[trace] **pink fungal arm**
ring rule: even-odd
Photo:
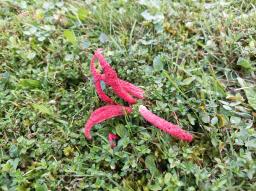
[[[139,108],[139,112],[146,121],[147,121],[156,127],[169,134],[175,137],[184,141],[191,142],[193,138],[193,136],[189,133],[182,129],[177,125],[175,125],[161,118],[154,114],[145,107],[146,106],[141,105]]]
[[[94,64],[96,57],[96,55],[94,55],[91,60],[90,67],[91,72],[93,76],[95,86],[96,90],[96,91],[98,95],[101,100],[110,104],[115,104],[115,103],[110,97],[106,95],[104,91],[103,92],[100,82],[102,79],[103,81],[102,76],[98,71],[97,73],[97,71]]]
[[[120,79],[119,81],[122,87],[129,93],[133,96],[137,98],[142,99],[144,98],[144,91],[140,88],[131,83],[127,82],[128,81],[122,80]]]
[[[111,85],[111,86],[113,90],[117,95],[118,96],[122,99],[131,104],[134,104],[138,101],[135,99],[123,88],[122,87],[119,81],[119,80],[115,82]]]
[[[94,56],[96,56],[99,61],[100,64],[103,70],[107,68],[111,68],[112,70],[112,68],[108,62],[106,61],[104,57],[101,53],[103,50],[104,49],[100,48],[96,50],[94,54]]]
[[[131,104],[132,104],[136,103],[136,99],[133,98],[132,95],[136,97],[142,97],[141,94],[143,94],[141,89],[129,83],[119,79],[117,74],[116,72],[105,59],[103,55],[101,54],[100,49],[98,49],[93,56],[92,60],[91,61],[91,71],[94,77],[95,81],[96,90],[100,98],[104,101],[112,104],[116,103],[104,93],[100,85],[100,84],[99,80],[96,81],[96,79],[101,79],[102,80],[113,89],[114,92],[122,99]],[[96,58],[98,59],[101,66],[103,70],[103,74],[102,75],[98,73],[94,65],[94,62]],[[138,93],[135,91],[139,91]]]
[[[119,105],[108,105],[100,108],[99,108],[93,112],[91,114],[85,125],[84,132],[85,137],[90,140],[92,139],[90,132],[91,128],[95,125],[100,123],[108,119],[115,117],[124,115],[127,113],[131,113],[132,111],[133,110],[129,107],[127,107]]]
[[[119,138],[118,137],[116,134],[109,133],[108,138],[108,140],[112,149],[113,148],[117,145],[116,144],[114,141]]]

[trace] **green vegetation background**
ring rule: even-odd
[[[256,134],[255,130],[256,104],[256,23],[255,0],[233,1],[191,1],[148,0],[133,1],[125,0],[109,1],[77,0],[71,1],[1,0],[0,6],[0,190],[34,190],[38,191],[55,190],[114,190],[119,191],[156,190],[254,190],[256,186],[255,172],[256,168]],[[89,70],[89,62],[94,50],[100,47],[104,48],[106,57],[122,78],[142,87],[146,92],[146,100],[140,101],[158,115],[181,126],[195,135],[195,139],[191,144],[184,143],[166,135],[143,120],[136,112],[129,116],[107,121],[93,128],[93,142],[87,141],[82,132],[83,125],[92,111],[104,104],[97,97]],[[121,137],[116,148],[111,150],[106,138],[109,132],[117,133]]]

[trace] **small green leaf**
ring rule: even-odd
[[[164,17],[162,13],[157,14],[153,15],[149,12],[147,11],[149,10],[145,10],[145,11],[141,13],[141,15],[144,19],[148,21],[153,21],[156,25],[157,23],[161,24],[159,23],[164,20]]]
[[[252,65],[250,61],[250,60],[245,59],[240,57],[237,62],[237,65],[241,66],[243,68],[248,70],[252,69]]]
[[[214,125],[218,123],[218,116],[217,118],[216,116],[212,118],[211,121],[211,125]]]
[[[77,13],[80,20],[84,21],[87,17],[89,12],[88,11],[87,9],[83,8],[79,8],[78,11],[78,13]]]
[[[68,62],[73,61],[74,57],[74,55],[72,54],[67,54],[66,56],[65,54],[64,60]]]
[[[36,55],[36,52],[32,51],[31,51],[27,53],[27,59],[30,60],[34,59]]]
[[[52,115],[50,116],[54,115],[54,113],[49,106],[42,104],[33,104],[32,107],[40,112],[40,113],[45,114]]]
[[[163,70],[163,66],[162,57],[159,55],[155,57],[153,61],[153,67],[155,71],[159,71]]]
[[[77,45],[77,39],[73,30],[65,30],[64,32],[64,36],[66,39],[66,40],[75,45],[76,43]]]
[[[83,40],[81,43],[81,47],[82,49],[86,49],[89,48],[90,44],[90,41],[88,40]]]
[[[47,185],[45,183],[41,184],[40,183],[36,183],[35,186],[35,191],[48,191]]]
[[[247,83],[241,78],[239,78],[237,79],[240,85],[243,89],[245,92],[246,96],[248,100],[249,105],[255,110],[256,110],[256,87],[249,83]]]
[[[167,185],[169,185],[171,180],[172,175],[170,173],[166,173],[164,177],[164,183]]]
[[[231,111],[233,109],[231,107],[227,105],[223,105],[223,108],[228,111]]]
[[[105,33],[101,33],[99,39],[102,44],[103,44],[107,42],[108,42],[108,37]]]
[[[196,119],[194,117],[193,118],[191,114],[188,114],[188,119],[191,125],[195,125],[195,121]]]
[[[151,21],[153,16],[146,10],[147,11],[145,11],[141,13],[142,17],[146,20]]]
[[[230,118],[230,122],[233,124],[239,124],[241,122],[241,118],[240,117],[232,116]]]
[[[102,80],[100,81],[100,85],[103,91],[104,90],[106,89],[106,85],[104,81]]]
[[[189,77],[183,80],[182,85],[185,85],[186,86],[191,84],[195,79],[195,77]]]
[[[205,123],[209,123],[210,121],[210,116],[208,114],[204,113],[203,113],[201,117],[202,121]]]
[[[27,79],[21,79],[19,83],[19,86],[23,88],[33,89],[37,89],[41,87],[41,82],[37,80]]]
[[[9,149],[9,153],[10,157],[13,157],[11,158],[16,157],[17,157],[19,153],[19,151],[16,145],[12,144]]]
[[[218,119],[218,123],[219,127],[221,127],[225,126],[227,122],[224,115],[220,114],[217,114]]]
[[[150,66],[146,65],[144,68],[144,70],[145,74],[149,76],[153,74],[153,68]]]
[[[127,128],[126,129],[124,125],[117,125],[116,128],[115,127],[117,133],[121,138],[127,136],[128,133]]]
[[[148,155],[145,160],[145,164],[147,169],[149,169],[150,173],[153,175],[157,175],[159,172],[157,168],[156,169],[155,158],[153,155]]]
[[[246,147],[256,148],[256,139],[253,139],[246,141],[245,144]]]
[[[155,191],[157,191],[162,190],[161,186],[157,184],[153,184],[155,185],[149,185],[150,190]]]
[[[0,84],[1,82],[5,83],[9,81],[10,77],[10,76],[9,72],[3,72],[5,73],[0,73]]]
[[[42,8],[46,9],[47,10],[53,9],[54,7],[54,3],[52,2],[44,2]]]
[[[12,166],[12,168],[16,170],[20,161],[20,159],[18,158],[13,159],[15,160],[10,159],[9,161]]]
[[[74,148],[70,146],[66,147],[65,147],[63,151],[65,156],[68,156],[66,157],[73,155],[74,151]]]

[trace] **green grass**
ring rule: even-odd
[[[254,190],[256,186],[256,133],[255,129],[256,105],[256,25],[255,0],[233,1],[152,1],[119,0],[115,1],[66,1],[62,3],[56,1],[14,0],[1,0],[0,5],[0,164],[0,190],[34,190],[38,191],[53,190],[135,190],[190,190]],[[117,118],[93,127],[93,141],[87,141],[82,132],[83,127],[91,112],[104,104],[97,97],[89,69],[89,64],[93,51],[100,47],[104,48],[106,57],[122,78],[142,87],[146,92],[146,98],[138,103],[148,106],[153,112],[169,121],[180,124],[184,129],[194,134],[195,140],[189,144],[177,140],[165,134],[144,121],[136,112],[125,118]],[[116,148],[112,150],[107,141],[107,135],[110,131],[116,133],[121,137]]]

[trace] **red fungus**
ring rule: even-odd
[[[114,141],[119,138],[118,137],[116,134],[109,133],[108,138],[108,140],[112,149],[113,148],[117,145],[116,144]]]
[[[123,80],[119,80],[121,84],[121,85],[128,93],[137,98],[142,99],[144,98],[144,91],[140,88],[136,86],[135,85]]]
[[[143,90],[142,90],[136,86],[120,79],[119,79],[117,74],[115,71],[109,64],[105,59],[103,55],[100,52],[101,49],[98,49],[93,56],[92,61],[91,59],[90,69],[92,73],[94,79],[95,87],[96,85],[96,90],[100,98],[101,99],[106,102],[111,104],[115,104],[115,102],[105,94],[101,87],[100,82],[100,80],[104,81],[107,85],[109,85],[118,96],[122,99],[131,104],[132,104],[136,103],[136,99],[131,96],[133,96],[139,98],[143,98]],[[94,63],[96,58],[97,59],[98,59],[101,66],[103,70],[103,74],[100,74],[96,69]]]
[[[95,51],[90,64],[90,69],[93,76],[96,91],[101,100],[108,103],[113,105],[104,106],[94,111],[89,118],[85,125],[84,133],[86,138],[90,140],[91,138],[90,131],[93,126],[106,120],[117,116],[121,116],[132,112],[132,108],[119,105],[109,97],[105,93],[102,89],[101,85],[101,81],[105,82],[109,86],[110,86],[117,95],[122,99],[130,104],[134,104],[137,100],[134,98],[143,99],[144,97],[144,91],[138,87],[133,84],[119,78],[116,72],[105,59],[101,52],[102,48]],[[193,136],[180,128],[178,125],[175,125],[157,116],[151,112],[144,106],[140,106],[139,111],[143,118],[158,128],[171,135],[175,137],[184,141],[191,142],[193,138]],[[115,141],[118,137],[117,135],[110,133],[108,137],[109,142],[112,148],[116,146]],[[97,70],[94,63],[97,58],[99,63],[102,68],[103,72],[102,74]]]
[[[165,120],[154,114],[145,107],[146,106],[141,105],[139,108],[139,111],[143,118],[147,121],[152,124],[156,127],[173,136],[184,141],[191,142],[193,138],[193,136],[184,130],[182,129],[177,125],[175,125]]]
[[[115,102],[109,97],[108,97],[102,89],[100,81],[102,80],[102,75],[98,72],[97,71],[94,64],[95,60],[96,58],[97,60],[96,54],[94,54],[91,60],[90,67],[91,72],[93,76],[95,86],[96,90],[97,93],[101,100],[110,104],[115,104]]]
[[[108,105],[99,108],[93,112],[91,114],[85,125],[84,134],[87,139],[92,139],[91,134],[90,136],[90,131],[93,126],[102,122],[108,119],[119,116],[125,115],[126,113],[130,113],[132,112],[132,108],[119,105]]]

